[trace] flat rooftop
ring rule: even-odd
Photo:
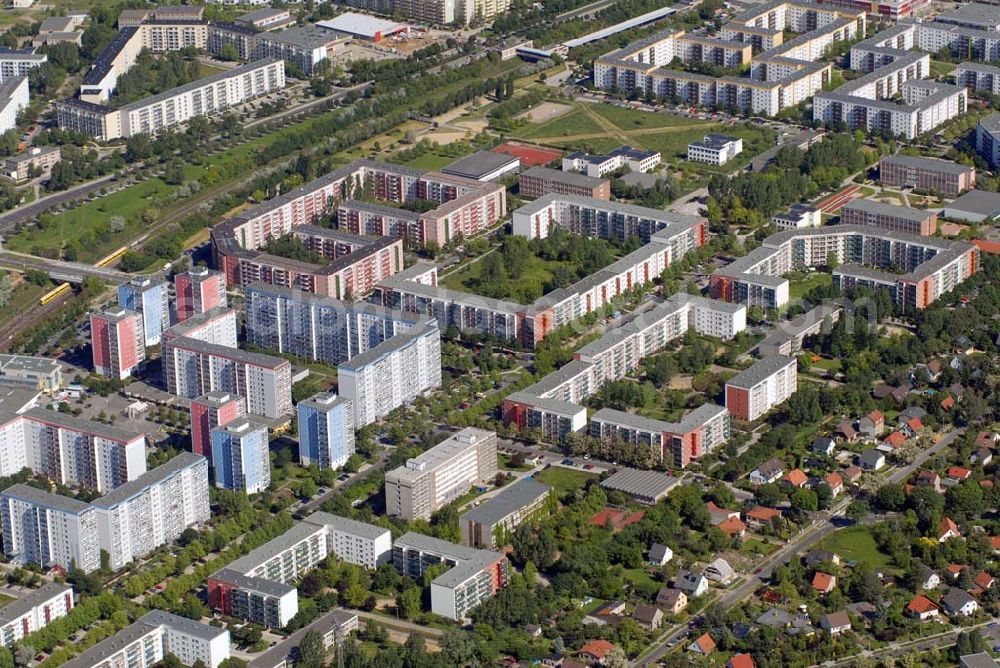
[[[842,211],[847,210],[859,211],[870,214],[904,219],[919,223],[934,215],[931,211],[889,204],[861,198],[852,200],[842,207]]]
[[[180,453],[165,463],[116,488],[108,494],[94,501],[93,505],[104,508],[109,508],[132,498],[144,492],[153,486],[173,476],[183,470],[194,466],[206,460],[204,456],[186,451]]]
[[[945,10],[935,17],[935,21],[990,30],[997,30],[1000,25],[1000,13],[995,5],[976,3],[962,4],[956,8]]]
[[[331,19],[320,21],[316,25],[335,31],[353,35],[359,35],[371,39],[381,36],[385,36],[408,29],[407,24],[354,12],[346,12]]]
[[[519,163],[519,157],[510,155],[483,150],[459,159],[444,167],[440,171],[447,174],[478,180],[498,170],[510,167]]]
[[[548,485],[543,484],[530,479],[522,479],[505,488],[496,496],[473,508],[460,516],[460,523],[469,522],[475,522],[487,525],[493,525],[514,513],[536,502],[539,498],[547,495],[552,488]]]
[[[477,447],[480,442],[496,437],[496,432],[472,427],[468,427],[452,435],[423,453],[410,459],[403,465],[388,473],[386,477],[396,481],[412,481],[434,470],[438,467],[448,462],[455,456],[471,447]]]
[[[971,190],[962,195],[946,206],[946,210],[951,209],[978,214],[988,217],[992,217],[1000,212],[1000,193],[978,190]]]
[[[898,155],[888,156],[881,159],[883,163],[902,165],[913,168],[931,170],[949,174],[960,175],[974,170],[974,167],[959,164],[946,160],[916,156]]]
[[[791,364],[797,363],[795,358],[780,355],[776,355],[756,362],[750,367],[736,376],[727,381],[726,386],[730,385],[741,388],[752,388],[780,370]]]
[[[522,176],[563,183],[579,187],[593,188],[605,182],[607,179],[592,177],[580,173],[563,171],[540,166],[535,166],[522,173]],[[567,196],[558,196],[559,199],[565,199]]]
[[[653,471],[623,468],[601,482],[601,486],[606,488],[620,491],[626,494],[655,499],[662,497],[679,484],[679,480],[664,473]]]

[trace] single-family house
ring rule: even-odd
[[[820,623],[820,627],[832,636],[840,635],[851,630],[851,623],[850,618],[845,609],[840,611],[828,614],[821,618]]]
[[[940,407],[945,411],[950,411],[954,407],[955,403],[954,397],[950,394],[946,393],[943,399],[939,403]]]
[[[664,615],[660,608],[652,605],[640,604],[635,607],[632,617],[640,626],[653,631],[658,630],[662,624]]]
[[[776,509],[762,506],[757,506],[744,514],[747,525],[759,529],[770,523],[772,519],[781,517],[781,511]]]
[[[836,586],[836,576],[822,572],[816,572],[812,581],[812,587],[814,590],[823,594],[829,594]]]
[[[904,409],[898,414],[897,419],[898,424],[902,425],[908,422],[913,418],[916,418],[921,421],[926,418],[927,414],[926,410],[919,406],[911,406]]]
[[[810,448],[814,454],[828,456],[832,455],[835,449],[835,443],[832,438],[825,436],[818,436],[813,441]]]
[[[1000,554],[1000,536],[994,536],[990,538],[991,544],[992,549],[995,554]]]
[[[857,465],[852,464],[844,469],[841,473],[842,477],[847,484],[854,484],[859,481],[863,473],[862,469]]]
[[[967,567],[961,564],[950,564],[945,567],[945,572],[948,578],[953,581],[958,579],[962,571]]]
[[[918,363],[910,373],[910,380],[915,383],[922,382],[937,382],[940,378],[942,371],[942,365],[940,361],[936,359],[928,363]]]
[[[949,517],[944,517],[940,522],[938,534],[938,542],[941,543],[953,538],[961,538],[962,534],[960,533],[958,525]]]
[[[967,468],[959,466],[951,466],[947,471],[947,477],[952,480],[961,481],[967,480],[972,476],[972,471]]]
[[[985,571],[980,571],[973,580],[975,587],[983,591],[991,589],[995,583],[994,577]]]
[[[536,624],[528,624],[524,626],[524,631],[531,637],[540,637],[543,631],[542,627]]]
[[[747,526],[742,520],[737,517],[725,520],[718,525],[718,529],[731,538],[741,538],[746,534]]]
[[[755,668],[755,664],[750,653],[741,653],[739,654],[734,654],[726,664],[726,668]]]
[[[750,483],[761,485],[775,482],[781,478],[784,472],[784,467],[778,459],[774,458],[765,462],[760,465],[750,473],[749,477]]]
[[[867,471],[877,471],[884,467],[886,462],[884,453],[874,449],[868,449],[859,456],[858,462],[860,469]]]
[[[859,420],[859,431],[866,439],[873,440],[877,439],[884,430],[885,424],[883,414],[877,410],[873,410]]]
[[[915,580],[914,584],[916,588],[926,590],[936,589],[940,584],[940,576],[926,565],[922,563],[918,563],[916,567]]]
[[[890,451],[902,447],[905,443],[907,437],[903,431],[898,430],[890,433],[883,441],[885,445],[889,447]]]
[[[844,486],[842,476],[836,472],[831,472],[824,477],[824,481],[829,487],[834,498],[836,498],[843,490]]]
[[[932,601],[928,598],[922,595],[916,595],[907,606],[906,613],[909,616],[923,621],[937,617],[939,613],[939,607]]]
[[[716,526],[729,519],[734,518],[739,518],[739,512],[737,511],[718,507],[713,501],[708,501],[706,505],[710,516],[710,520],[711,524]]]
[[[982,448],[994,448],[1000,441],[1000,434],[989,431],[979,431],[976,437],[975,446]]]
[[[940,494],[942,491],[941,478],[936,472],[928,470],[922,470],[918,475],[915,481],[915,485],[919,487],[930,487]]]
[[[970,464],[976,464],[984,466],[988,465],[993,460],[993,452],[990,448],[984,447],[978,447],[969,455],[969,460]]]
[[[716,643],[708,633],[705,633],[692,642],[687,648],[694,653],[706,656],[712,653],[715,649]]]
[[[770,608],[755,619],[755,623],[761,626],[777,629],[784,628],[790,625],[794,619],[794,616],[785,610],[780,608]]]
[[[724,559],[720,557],[713,561],[704,569],[703,574],[708,580],[724,585],[732,581],[735,577],[735,572],[729,563]]]
[[[690,598],[698,597],[704,594],[708,591],[709,585],[708,581],[703,575],[693,573],[689,571],[680,571],[674,581],[674,587],[684,592]]]
[[[910,418],[900,426],[900,430],[905,434],[907,438],[913,438],[917,436],[924,427],[921,418],[915,416]]]
[[[979,609],[979,604],[969,593],[957,588],[953,588],[941,598],[941,606],[945,612],[952,616],[964,616],[966,617],[974,615]]]
[[[878,384],[874,389],[873,394],[876,398],[881,399],[890,398],[900,405],[904,403],[912,387],[908,384],[896,387],[885,384]]]
[[[839,423],[834,430],[834,435],[841,440],[848,443],[852,443],[858,438],[858,433],[850,420],[844,420]]]
[[[806,567],[811,569],[820,564],[827,563],[835,565],[839,565],[841,561],[839,555],[829,550],[817,549],[813,549],[806,553],[803,558],[803,562]]]
[[[649,558],[649,564],[656,566],[662,566],[668,563],[672,560],[673,554],[672,549],[664,544],[655,543],[650,547]]]
[[[616,646],[609,641],[601,639],[596,639],[588,642],[580,649],[578,656],[584,660],[599,663],[603,662],[605,656]]]
[[[784,476],[783,481],[784,482],[794,489],[804,488],[808,483],[809,477],[801,470],[797,468],[790,471]]]
[[[656,605],[662,609],[666,614],[676,615],[685,610],[688,604],[688,597],[684,592],[676,588],[662,587],[659,592],[656,599]]]

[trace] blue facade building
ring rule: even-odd
[[[304,464],[315,464],[322,468],[337,468],[344,465],[355,449],[355,439],[353,419],[353,408],[350,400],[331,393],[319,393],[297,405],[300,461]]]
[[[123,285],[118,287],[118,300],[121,307],[127,310],[142,314],[144,340],[146,347],[159,344],[162,334],[170,325],[168,294],[168,284],[162,280],[156,280],[146,277],[138,277]]]
[[[212,430],[212,462],[216,487],[252,494],[264,491],[271,481],[267,425],[251,420],[240,418]]]

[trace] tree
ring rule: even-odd
[[[228,61],[236,61],[240,60],[239,50],[231,43],[226,43],[222,45],[218,55],[220,59]]]
[[[315,629],[310,629],[304,635],[299,647],[299,655],[295,665],[299,668],[323,668],[325,656],[325,649],[322,636]]]
[[[879,487],[876,493],[876,502],[880,509],[891,511],[896,511],[902,508],[906,502],[906,494],[901,484],[889,483]]]
[[[628,660],[627,656],[622,648],[615,646],[606,653],[602,663],[605,668],[627,668],[628,664]]]
[[[397,606],[404,617],[408,619],[412,619],[419,615],[422,607],[422,592],[420,587],[411,587],[402,591],[397,597]]]
[[[441,648],[444,655],[448,660],[449,665],[456,665],[454,666],[466,665],[474,659],[476,646],[472,637],[467,633],[458,629],[454,629],[445,634],[442,640]]]

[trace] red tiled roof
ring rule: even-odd
[[[884,416],[880,411],[876,410],[872,410],[871,412],[867,414],[867,417],[873,421],[873,422],[877,423],[884,420]]]
[[[920,430],[924,427],[921,421],[918,417],[914,416],[908,420],[906,424],[915,432]]]
[[[964,480],[970,477],[972,473],[972,471],[966,468],[958,466],[951,466],[947,472],[947,477],[958,480]]]
[[[939,536],[943,536],[950,531],[957,535],[961,535],[958,526],[954,521],[947,517],[946,517],[941,520],[939,527]]]
[[[830,489],[835,489],[843,484],[843,480],[839,473],[833,471],[824,478],[825,482],[832,488]]]
[[[753,519],[763,522],[767,522],[776,517],[780,517],[782,512],[776,509],[762,506],[757,506],[746,513],[746,518]]]
[[[964,565],[956,564],[949,564],[945,570],[951,575],[956,576],[960,574],[965,567]]]
[[[991,538],[991,543],[992,549],[996,550],[1000,550],[1000,536],[994,536],[992,537]]]
[[[816,572],[812,581],[812,587],[817,590],[823,592],[829,592],[835,585],[836,580],[835,577],[829,574],[821,572]]]
[[[989,589],[994,583],[994,578],[989,574],[983,571],[977,574],[973,581],[975,585],[983,589]]]
[[[909,604],[907,607],[908,612],[916,614],[922,614],[937,609],[938,607],[933,601],[922,595],[917,595]]]
[[[808,476],[802,471],[796,468],[789,472],[783,479],[794,487],[801,487],[808,482]]]
[[[731,537],[734,536],[739,535],[746,531],[747,525],[741,520],[737,518],[728,518],[717,526],[722,532]]]
[[[905,443],[906,437],[902,433],[898,431],[894,431],[886,437],[885,442],[894,447],[898,447]]]
[[[711,654],[710,653],[715,650],[716,644],[712,637],[707,632],[694,641],[694,643],[699,649],[703,655]]]
[[[581,654],[587,654],[598,659],[603,659],[604,657],[614,646],[610,641],[600,639],[590,641],[583,646],[580,651]]]
[[[973,242],[982,252],[992,254],[1000,254],[1000,243],[979,239],[974,239]]]
[[[947,395],[940,403],[941,407],[945,410],[948,410],[954,406],[955,401],[951,395]]]
[[[728,668],[756,668],[750,653],[742,653],[740,654],[736,654],[731,657],[728,663]]]

